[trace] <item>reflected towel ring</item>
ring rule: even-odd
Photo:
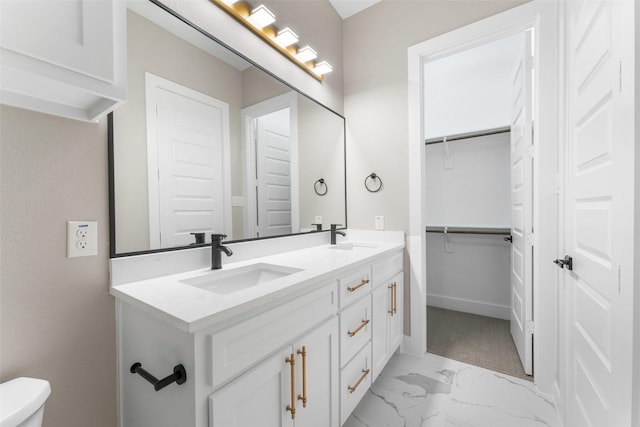
[[[365,178],[364,184],[366,189],[370,192],[374,193],[380,191],[383,186],[383,183],[380,177],[374,173],[371,173],[370,175]],[[377,187],[370,187],[369,184],[369,180],[376,181],[378,181]]]
[[[323,178],[319,178],[314,184],[314,192],[320,196],[323,196],[327,194],[328,190],[328,186]],[[323,186],[324,188],[324,192],[319,191],[319,187],[321,191]]]

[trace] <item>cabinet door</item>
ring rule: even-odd
[[[294,345],[296,356],[296,391],[297,397],[295,427],[339,427],[339,417],[338,407],[339,399],[339,384],[338,319],[335,317],[317,328]],[[306,396],[306,405],[302,402]],[[303,361],[303,348],[305,352]]]
[[[391,302],[392,289],[387,286],[378,286],[372,293],[372,380],[375,380],[385,365],[390,356],[389,354],[388,335],[390,302]]]
[[[294,350],[289,346],[276,354],[223,388],[212,394],[209,398],[209,417],[210,427],[293,427],[291,413],[286,410],[291,398],[291,365],[286,361]]]

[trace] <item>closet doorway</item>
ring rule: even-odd
[[[533,95],[532,86],[534,67],[531,29],[424,63],[424,115],[425,157],[424,193],[426,208],[426,254],[428,351],[437,354],[525,378],[533,374],[533,243],[532,237],[533,199]]]

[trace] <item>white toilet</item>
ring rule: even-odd
[[[0,384],[0,427],[40,427],[42,423],[45,402],[51,393],[50,385],[48,381],[34,378],[20,377],[4,383]]]

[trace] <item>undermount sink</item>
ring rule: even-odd
[[[225,295],[266,283],[276,279],[284,277],[303,270],[301,269],[271,264],[259,263],[242,267],[227,269],[214,270],[196,277],[181,280],[178,282],[191,286],[206,290],[216,294]]]
[[[356,249],[373,249],[378,247],[377,244],[362,242],[342,242],[344,243],[339,243],[335,245],[329,245],[329,249],[343,250],[352,251]]]

